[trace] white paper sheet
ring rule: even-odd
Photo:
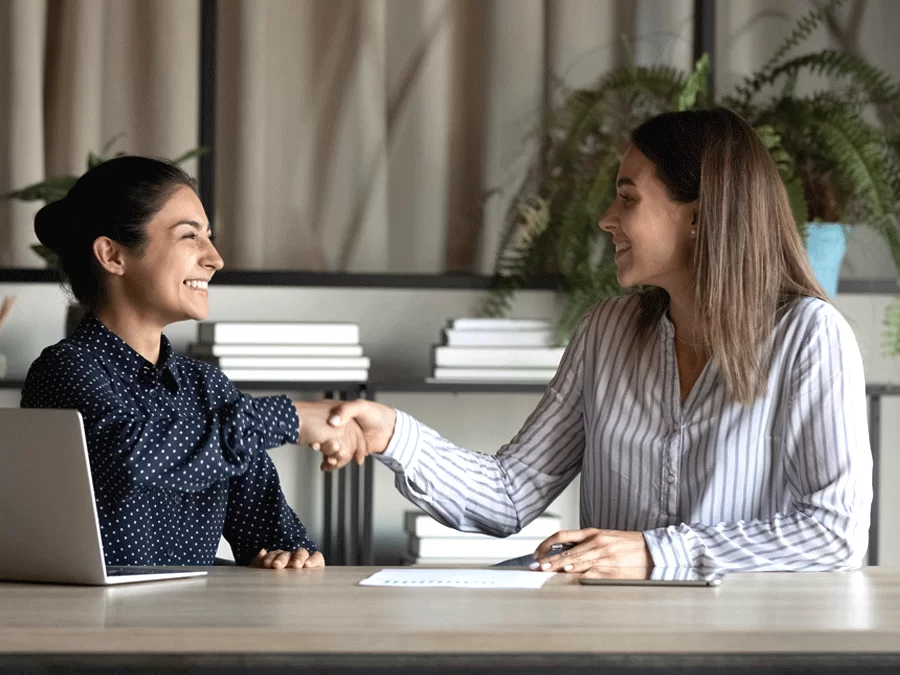
[[[384,569],[361,581],[361,586],[382,586],[407,588],[426,587],[432,588],[438,587],[497,589],[539,589],[554,573],[526,571],[515,571],[480,569],[437,569],[404,568],[400,569]]]

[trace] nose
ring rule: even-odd
[[[224,265],[224,261],[214,245],[211,241],[207,240],[207,247],[203,257],[202,264],[205,268],[215,271],[222,269]]]
[[[615,203],[613,203],[601,216],[598,222],[598,225],[600,229],[613,235],[618,226],[618,216],[615,207]]]

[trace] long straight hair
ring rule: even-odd
[[[695,335],[700,339],[699,345],[721,371],[732,400],[748,405],[765,392],[772,336],[779,308],[797,297],[812,297],[827,301],[827,297],[813,273],[791,209],[789,199],[773,159],[750,124],[729,109],[707,109],[662,114],[649,120],[635,130],[630,140],[656,166],[657,175],[675,201],[686,203],[698,200],[694,260]],[[669,296],[663,289],[654,288],[640,294],[639,340],[645,342],[668,306]]]

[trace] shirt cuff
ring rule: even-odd
[[[376,456],[382,463],[395,472],[401,471],[407,474],[411,472],[418,457],[422,432],[420,423],[409,415],[396,409],[396,420],[393,435],[388,445],[382,453]]]
[[[271,448],[290,443],[297,443],[299,436],[299,418],[295,407],[291,399],[286,396],[280,395],[255,399],[258,406],[262,405],[273,422],[268,436],[273,440]]]
[[[666,568],[682,568],[695,566],[688,543],[687,534],[674,525],[642,532],[649,550],[655,567]]]

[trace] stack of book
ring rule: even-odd
[[[555,374],[563,354],[563,348],[554,346],[553,326],[549,320],[531,319],[458,318],[451,320],[444,330],[444,344],[433,346],[433,381],[483,381],[548,382]]]
[[[270,381],[297,382],[311,381],[334,382],[367,382],[370,360],[363,355],[363,349],[359,342],[359,326],[351,323],[275,322],[205,322],[198,325],[198,341],[189,346],[189,355],[217,366],[230,380],[247,382]]]
[[[561,529],[560,517],[545,513],[527,525],[518,533],[505,538],[497,538],[482,534],[461,532],[441,524],[423,512],[408,510],[405,514],[405,530],[408,536],[408,547],[405,562],[412,565],[489,565],[533,552],[541,542]]]

